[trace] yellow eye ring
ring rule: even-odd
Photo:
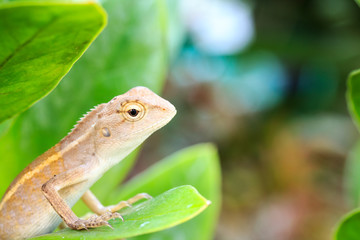
[[[146,111],[145,107],[141,104],[137,102],[127,102],[122,106],[122,110],[121,112],[124,118],[129,121],[134,122],[142,119],[145,115]]]

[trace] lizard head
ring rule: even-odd
[[[96,124],[94,124],[97,153],[102,156],[107,155],[115,155],[129,151],[131,151],[143,142],[148,136],[168,123],[176,114],[176,109],[171,103],[157,95],[146,87],[136,87],[123,94],[114,98],[103,106],[101,110],[97,114]]]

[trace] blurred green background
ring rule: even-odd
[[[178,106],[179,115],[169,127],[173,133],[160,132],[157,144],[166,154],[181,146],[204,141],[213,141],[218,146],[221,162],[223,203],[215,239],[268,240],[312,240],[331,239],[334,226],[341,216],[358,204],[348,197],[344,177],[346,173],[346,159],[358,136],[358,132],[348,113],[345,96],[347,75],[360,66],[360,11],[355,1],[317,0],[274,0],[232,1],[181,1],[183,29],[185,33],[181,49],[173,55],[164,94]],[[152,148],[150,144],[145,146],[142,156],[147,159]]]
[[[106,101],[136,85],[144,85],[159,93],[175,105],[178,111],[176,118],[162,130],[155,134],[144,145],[129,178],[144,170],[161,159],[180,149],[197,143],[212,142],[218,147],[222,178],[222,204],[214,239],[225,240],[315,240],[330,239],[334,226],[344,214],[358,204],[348,197],[345,181],[347,156],[358,138],[358,133],[348,113],[345,96],[347,75],[360,66],[360,10],[354,0],[270,0],[222,0],[114,1],[108,0],[101,2],[109,16],[108,25],[104,31],[53,92],[18,117],[0,140],[0,153],[8,156],[0,161],[10,167],[0,178],[3,192],[15,174],[33,159],[61,139],[71,128],[79,117],[94,105]]]

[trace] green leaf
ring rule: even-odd
[[[80,4],[23,3],[1,4],[0,7],[0,102],[0,122],[23,111],[48,94],[59,82],[104,27],[106,20],[106,14],[100,6],[94,3]]]
[[[5,122],[0,123],[0,137],[6,133],[10,127],[12,123],[12,119],[8,119],[4,121]]]
[[[45,239],[49,240],[56,239],[81,239],[85,240],[89,239],[114,239],[125,238],[158,231],[177,225],[197,215],[205,209],[208,205],[208,201],[198,193],[196,189],[191,186],[182,186],[170,190],[154,198],[127,210],[128,211],[123,211],[124,222],[118,219],[109,221],[114,229],[110,229],[109,227],[104,227],[88,230],[79,231],[67,229],[61,230],[55,233],[49,234],[40,237],[32,238],[35,239]]]
[[[55,89],[47,96],[18,117],[4,136],[0,138],[0,164],[7,167],[0,168],[0,196],[6,189],[19,172],[38,156],[54,145],[65,136],[80,117],[95,105],[111,100],[114,96],[124,93],[132,87],[142,85],[159,93],[162,88],[167,65],[166,58],[166,47],[164,40],[166,33],[164,27],[166,20],[164,12],[163,0],[134,1],[130,0],[110,0],[105,2],[103,6],[108,14],[108,24],[104,30]],[[116,186],[125,173],[119,174],[119,171],[128,169],[132,164],[134,158],[128,158],[119,165],[111,169],[95,186],[94,193],[102,200],[104,194],[96,194],[100,190]],[[112,182],[101,182],[111,178]]]
[[[359,160],[360,152],[360,142],[358,142],[353,148],[350,153],[347,160],[346,165],[345,182],[348,189],[349,195],[353,205],[358,206],[360,199],[360,180],[359,176],[360,164]],[[334,238],[336,240],[356,240],[360,239],[360,233],[359,229],[360,225],[360,209],[356,209],[349,213],[342,218],[338,224],[335,231]],[[348,80],[347,97],[347,102],[350,113],[354,122],[359,129],[360,125],[360,69],[352,72],[349,76]]]
[[[350,200],[353,206],[357,207],[360,203],[360,173],[359,175],[360,169],[360,141],[357,142],[357,143],[351,150],[346,161],[345,174],[344,173],[345,178],[345,182]]]
[[[335,229],[334,240],[356,240],[360,239],[360,230],[359,232],[360,224],[360,209],[357,209],[353,211],[344,216],[340,221]]]
[[[348,79],[347,98],[347,102],[349,110],[355,123],[358,127],[359,129],[360,125],[360,70],[355,70],[349,75]]]
[[[193,185],[203,196],[212,202],[211,206],[201,215],[179,226],[152,234],[137,237],[136,239],[176,239],[181,235],[181,239],[196,240],[207,240],[213,238],[214,230],[216,225],[221,203],[221,181],[219,161],[216,149],[212,144],[199,144],[182,150],[168,157],[154,165],[113,192],[104,201],[105,205],[113,204],[121,200],[128,199],[140,192],[146,192],[152,195],[156,195],[168,189],[185,184]]]

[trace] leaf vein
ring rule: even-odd
[[[58,18],[59,17],[54,17],[51,21],[46,24],[37,31],[27,40],[23,43],[18,46],[7,58],[6,57],[2,63],[0,63],[0,70],[2,69],[4,65],[10,61],[13,57],[25,47],[33,41],[38,35],[55,22]]]

